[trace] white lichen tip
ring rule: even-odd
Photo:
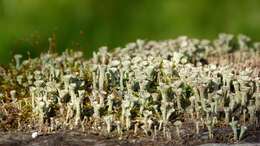
[[[38,132],[33,132],[32,135],[33,140],[34,139],[38,137]]]

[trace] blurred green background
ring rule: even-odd
[[[13,53],[23,53],[26,57],[26,52],[30,51],[33,57],[38,56],[40,52],[48,50],[48,38],[55,34],[57,38],[57,51],[61,52],[68,48],[73,48],[77,50],[81,50],[85,52],[85,57],[91,57],[93,50],[97,50],[101,46],[106,45],[111,49],[119,46],[123,46],[128,42],[134,41],[138,38],[147,39],[160,40],[174,38],[180,35],[186,35],[190,37],[205,38],[211,39],[216,38],[218,33],[223,32],[238,34],[243,33],[250,36],[254,40],[259,40],[260,36],[260,0],[198,0],[194,1],[188,0],[0,0],[0,64],[8,64]],[[81,29],[84,34],[80,33]]]

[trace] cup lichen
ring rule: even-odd
[[[106,47],[101,47],[98,52],[93,52],[93,58],[88,60],[83,59],[82,52],[76,52],[67,50],[60,55],[52,52],[43,53],[39,58],[30,58],[21,62],[22,55],[14,55],[15,63],[10,63],[10,69],[0,73],[0,111],[5,115],[11,114],[15,116],[18,124],[12,126],[21,129],[23,124],[29,124],[35,129],[41,129],[45,124],[53,132],[66,127],[75,128],[81,126],[85,132],[88,126],[94,129],[101,129],[105,124],[108,133],[116,132],[120,136],[131,133],[138,135],[149,135],[152,131],[154,136],[159,136],[159,132],[163,132],[164,138],[172,139],[172,134],[168,127],[175,126],[177,135],[181,138],[180,131],[182,123],[189,121],[195,123],[197,136],[201,133],[200,126],[207,126],[209,133],[209,139],[213,138],[213,129],[220,125],[225,126],[230,125],[234,132],[234,141],[238,140],[237,135],[237,127],[242,124],[239,139],[240,141],[246,131],[245,126],[256,125],[259,120],[260,104],[259,77],[254,76],[255,72],[252,68],[238,68],[225,64],[213,64],[206,59],[233,51],[231,42],[235,42],[234,35],[220,34],[218,39],[214,41],[193,39],[186,37],[180,37],[174,40],[160,41],[159,42],[139,40],[134,43],[129,43],[123,48],[117,49],[113,52],[108,52]],[[252,50],[259,54],[259,49],[253,48],[249,45],[250,39],[243,35],[239,35],[237,44],[239,45],[237,49],[245,51]],[[20,111],[18,115],[12,114],[13,110],[6,107],[15,107]],[[230,121],[230,117],[239,117],[235,120]],[[0,123],[0,129],[5,127]]]

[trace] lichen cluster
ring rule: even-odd
[[[129,43],[123,48],[118,48],[112,53],[107,51],[107,47],[101,47],[98,52],[94,52],[91,60],[85,60],[82,56],[82,52],[67,51],[61,54],[48,52],[35,59],[30,58],[21,62],[22,55],[14,55],[15,63],[11,63],[9,69],[1,71],[0,80],[0,128],[7,130],[14,128],[19,130],[28,125],[33,129],[41,129],[41,125],[47,125],[51,133],[65,127],[74,128],[79,126],[84,130],[89,127],[98,130],[106,128],[107,133],[116,133],[120,136],[127,134],[141,135],[143,134],[156,136],[161,131],[165,138],[171,139],[172,133],[168,127],[175,126],[177,135],[181,138],[182,123],[186,120],[194,121],[195,133],[199,134],[201,127],[207,127],[210,138],[214,138],[213,129],[220,126],[231,126],[234,132],[234,141],[242,138],[247,126],[259,124],[260,100],[260,79],[256,68],[247,68],[243,70],[238,70],[226,64],[213,64],[206,59],[211,56],[226,54],[240,50],[260,54],[260,43],[252,43],[248,37],[240,35],[236,38],[228,34],[220,34],[218,39],[212,42],[208,40],[189,39],[184,36],[177,39],[157,42],[151,41],[138,40],[134,43]]]

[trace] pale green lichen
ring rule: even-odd
[[[52,132],[66,126],[73,128],[81,124],[84,130],[87,125],[91,125],[95,129],[99,129],[105,123],[108,133],[114,132],[116,127],[118,135],[122,136],[126,132],[133,131],[134,134],[140,134],[141,130],[147,135],[152,132],[156,135],[162,130],[166,138],[171,139],[172,136],[167,127],[175,124],[177,135],[181,137],[180,127],[182,122],[178,119],[193,121],[197,127],[195,131],[198,135],[200,126],[206,124],[209,132],[209,137],[213,138],[213,129],[216,124],[230,125],[234,131],[234,140],[237,140],[236,124],[256,124],[259,119],[260,91],[259,78],[251,75],[256,71],[250,67],[242,71],[227,65],[218,65],[207,62],[207,57],[240,50],[252,50],[259,54],[259,48],[250,46],[248,37],[242,35],[238,36],[237,48],[233,48],[232,43],[234,39],[234,35],[220,34],[219,39],[215,40],[213,44],[207,40],[188,39],[187,37],[180,37],[175,40],[162,41],[158,42],[138,40],[134,43],[127,44],[125,48],[116,49],[113,53],[108,52],[106,47],[102,47],[99,51],[93,53],[93,58],[89,60],[84,59],[81,52],[66,51],[59,56],[55,53],[48,52],[37,58],[25,60],[21,63],[21,55],[14,55],[16,64],[11,64],[8,72],[1,72],[0,101],[0,111],[7,115],[11,113],[10,107],[19,106],[19,114],[14,118],[19,119],[19,124],[13,124],[10,129],[15,128],[21,129],[21,123],[29,122],[35,128],[41,129],[43,123],[48,125]],[[229,117],[244,116],[243,121],[230,121]],[[248,113],[237,115],[238,110],[248,109]],[[243,136],[245,130],[242,126],[239,141]],[[187,113],[191,116],[188,120],[182,116]],[[249,121],[245,118],[249,114]]]

